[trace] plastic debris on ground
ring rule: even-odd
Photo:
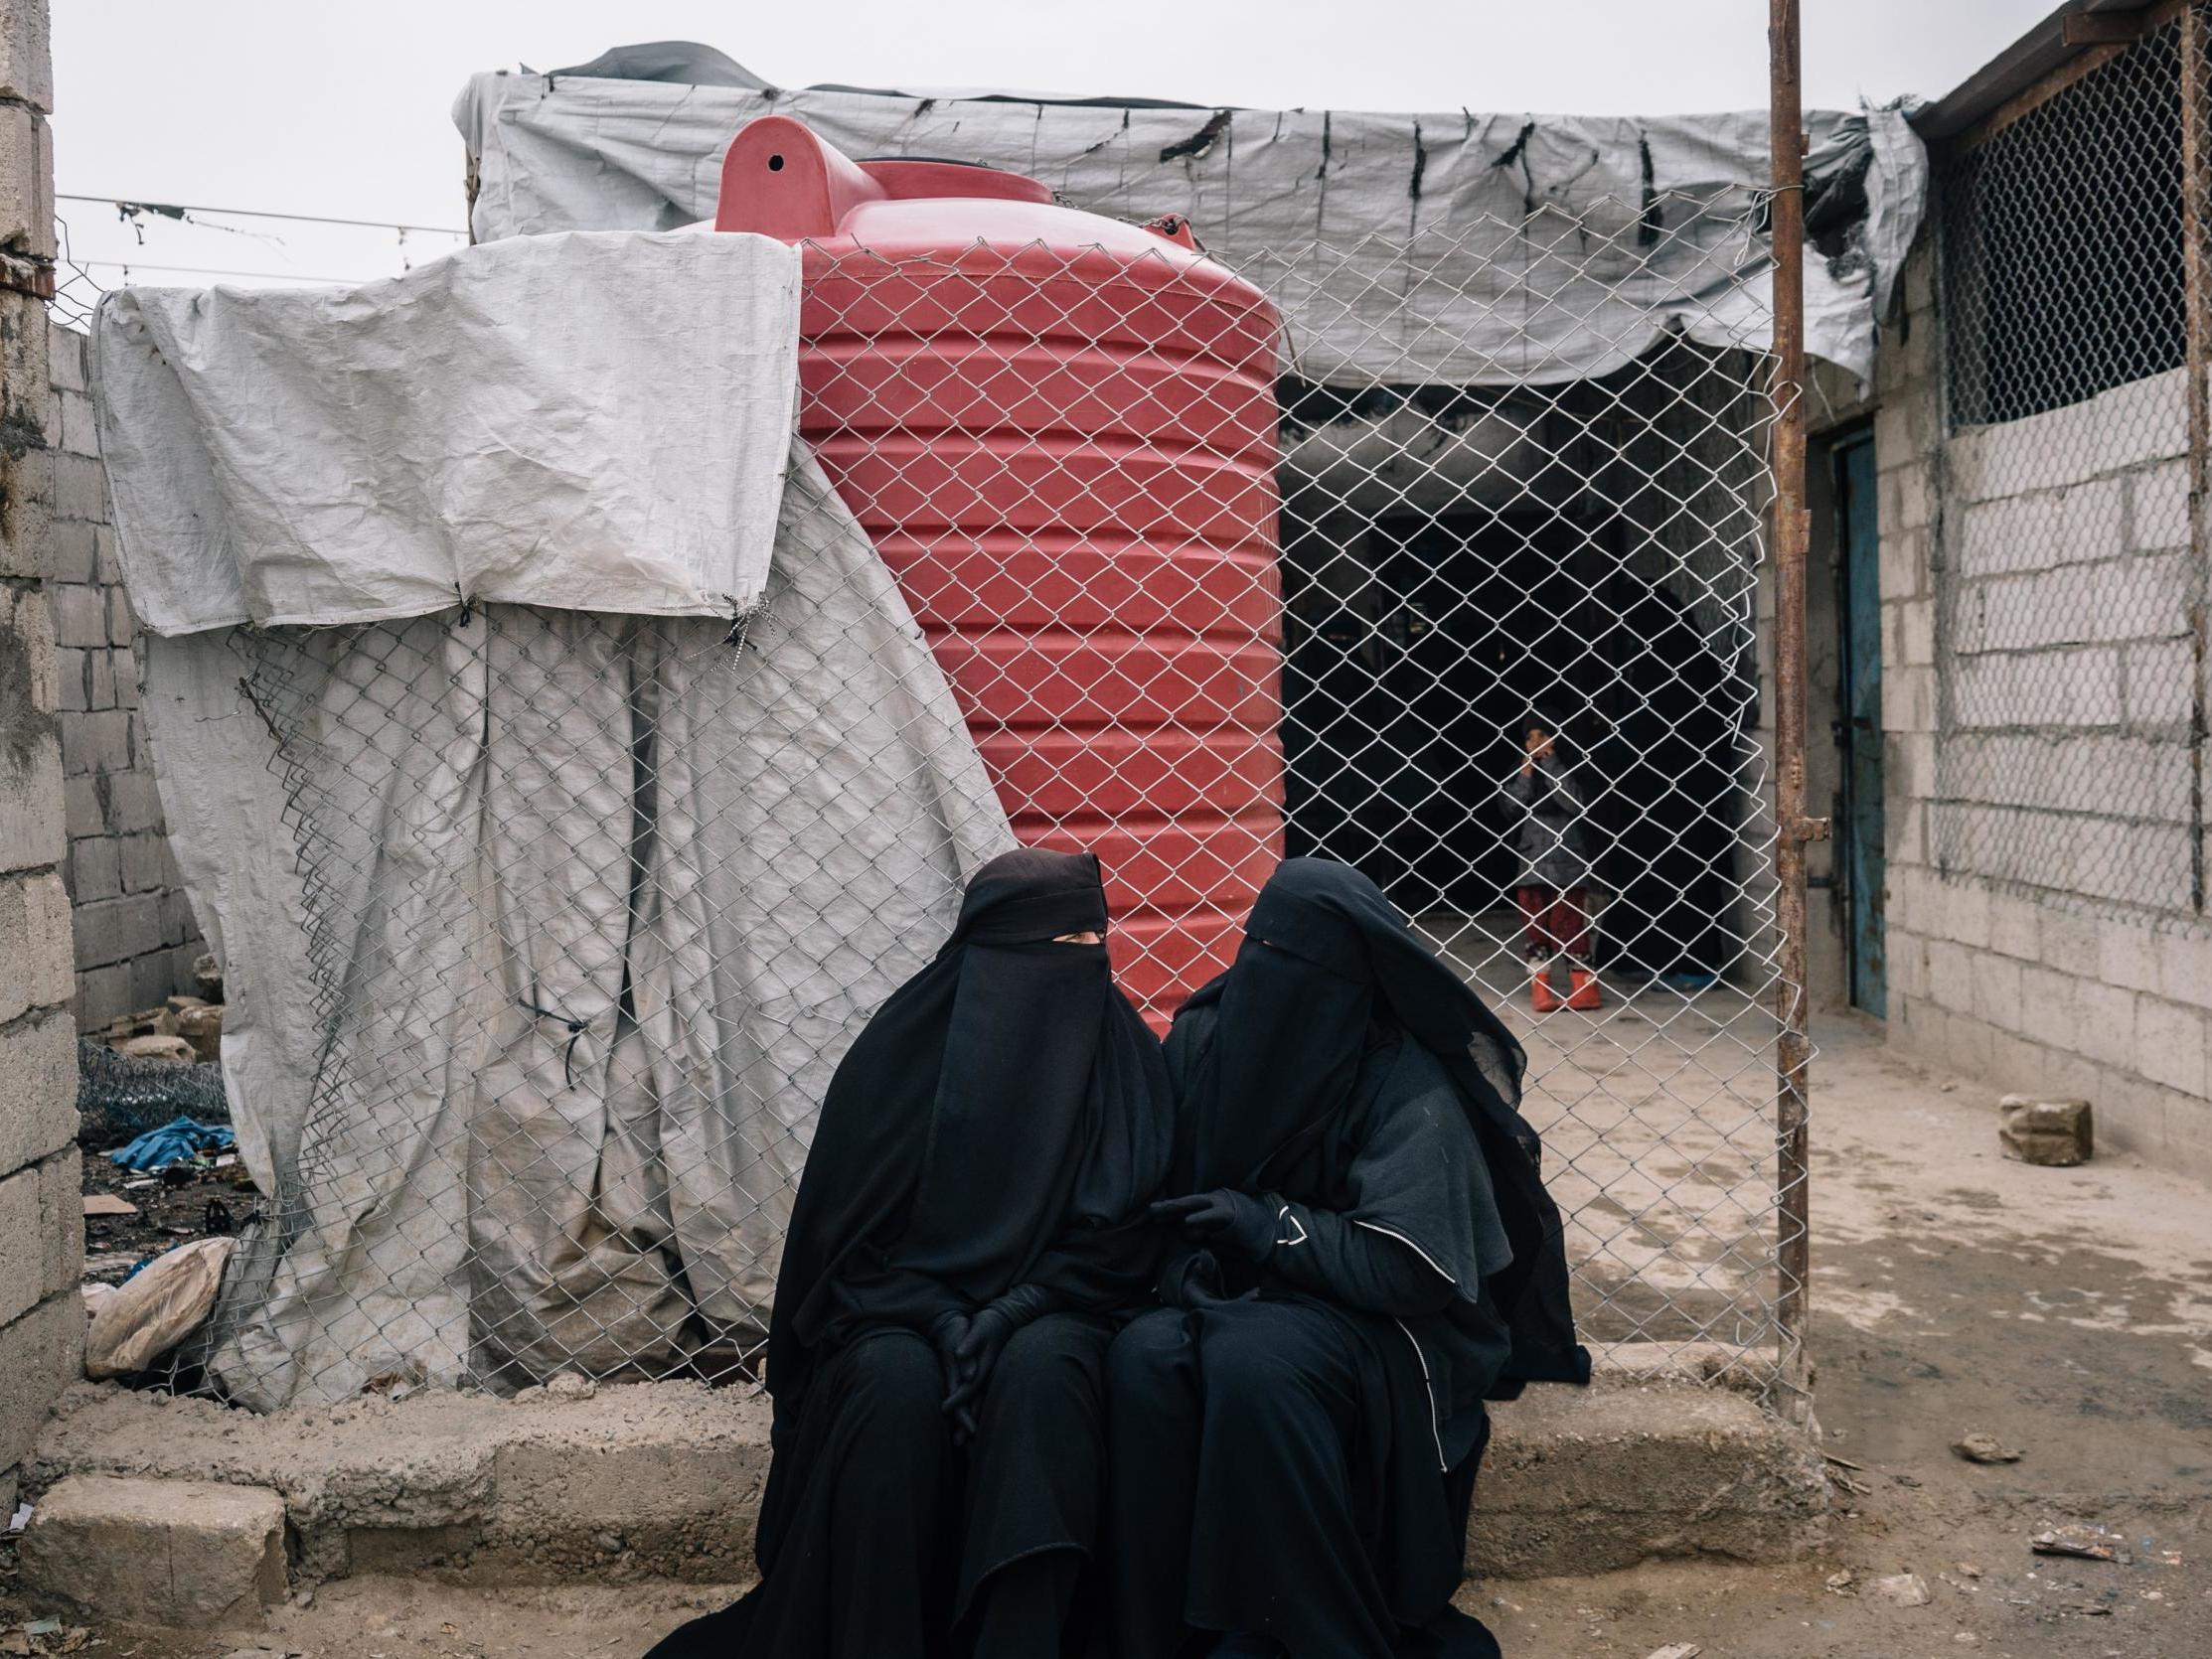
[[[263,1205],[249,1168],[233,1150],[201,1153],[144,1173],[104,1155],[87,1157],[83,1164],[84,1257],[79,1279],[86,1291],[124,1284],[150,1262],[184,1243],[210,1237],[229,1237],[249,1229],[262,1217]],[[213,1128],[194,1120],[203,1132]],[[229,1130],[211,1135],[224,1140]]]
[[[140,1170],[156,1170],[198,1158],[201,1154],[230,1149],[235,1143],[235,1132],[228,1125],[210,1125],[182,1115],[159,1128],[145,1131],[120,1148],[108,1153],[110,1161],[122,1167]]]
[[[2098,1526],[2082,1524],[2067,1524],[2047,1529],[2034,1535],[2029,1542],[2034,1554],[2110,1562],[2125,1565],[2131,1564],[2133,1559],[2122,1535]]]
[[[96,1380],[134,1374],[149,1369],[201,1325],[213,1309],[236,1240],[222,1238],[197,1240],[159,1257],[101,1301],[85,1335],[84,1362],[86,1374]]]

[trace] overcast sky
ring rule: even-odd
[[[396,0],[343,7],[292,0],[60,0],[54,7],[57,187],[67,193],[461,226],[462,152],[449,107],[470,72],[524,65],[546,71],[588,60],[617,42],[677,38],[711,44],[774,83],[983,85],[1269,107],[1653,114],[1766,104],[1765,0],[1243,0],[1239,3],[1030,0],[858,0],[810,6],[752,7],[693,0]],[[1907,93],[1940,96],[2052,8],[2056,0],[1804,0],[1807,102],[1834,107]],[[133,259],[143,281],[198,283],[214,279],[146,269],[163,263],[360,280],[452,246],[449,237],[415,235],[403,249],[392,228],[347,231],[237,219],[232,229],[157,222],[139,236],[107,207],[60,204],[79,259]]]

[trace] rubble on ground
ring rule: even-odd
[[[1971,1432],[1962,1436],[1953,1446],[1954,1453],[1967,1461],[1984,1464],[2000,1464],[2018,1462],[2023,1455],[2020,1451],[2004,1444],[1994,1436],[1982,1432]]]
[[[2005,1157],[2031,1164],[2059,1167],[2078,1165],[2089,1160],[2094,1152],[2093,1112],[2089,1101],[2078,1099],[2045,1099],[2017,1094],[2004,1096],[1999,1103],[2000,1124],[1999,1134],[2000,1149]]]
[[[213,995],[172,994],[163,1005],[120,1017],[79,1039],[79,1144],[83,1149],[84,1260],[80,1280],[88,1326],[107,1333],[94,1352],[106,1355],[95,1375],[127,1374],[151,1365],[204,1318],[213,1282],[206,1265],[227,1257],[235,1235],[261,1214],[262,1198],[236,1150],[220,1064],[224,1014],[221,966],[211,954],[196,964],[194,981]]]
[[[1878,1598],[1891,1604],[1903,1607],[1916,1607],[1928,1605],[1932,1597],[1925,1582],[1917,1573],[1903,1573],[1873,1580],[1868,1586],[1869,1591]]]

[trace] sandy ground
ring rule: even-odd
[[[1606,1578],[1470,1585],[1467,1602],[1491,1620],[1513,1659],[1640,1659],[1668,1643],[1698,1643],[1706,1657],[1927,1659],[1939,1654],[2186,1658],[2212,1654],[2212,1200],[2204,1189],[2112,1153],[2073,1171],[2029,1168],[1999,1158],[1989,1093],[1892,1057],[1859,1026],[1828,1020],[1817,1031],[1815,1211],[1817,1402],[1827,1449],[1839,1459],[1835,1543],[1820,1559],[1782,1569],[1660,1562]],[[319,1659],[633,1655],[692,1610],[719,1603],[716,1590],[577,1587],[497,1594],[366,1579],[323,1586],[308,1605],[282,1608],[264,1633],[183,1641],[94,1628],[76,1651],[153,1659],[209,1659],[255,1650]],[[2055,1560],[2030,1552],[2032,1534],[2059,1522],[2099,1522],[2126,1539],[2127,1563]],[[1967,1431],[1988,1432],[2024,1453],[2014,1465],[1969,1465],[1948,1449]],[[1874,1580],[1907,1572],[1926,1585],[1926,1604],[1897,1606],[1875,1591]]]

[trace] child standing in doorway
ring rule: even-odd
[[[1591,869],[1587,822],[1587,800],[1575,755],[1553,715],[1539,707],[1523,724],[1523,760],[1506,790],[1523,812],[1516,844],[1521,866],[1517,896],[1523,919],[1532,1010],[1543,1014],[1564,1006],[1579,1012],[1599,1009],[1603,992],[1591,967],[1587,895]],[[1566,957],[1569,984],[1563,1003],[1553,987],[1552,971],[1560,956]]]

